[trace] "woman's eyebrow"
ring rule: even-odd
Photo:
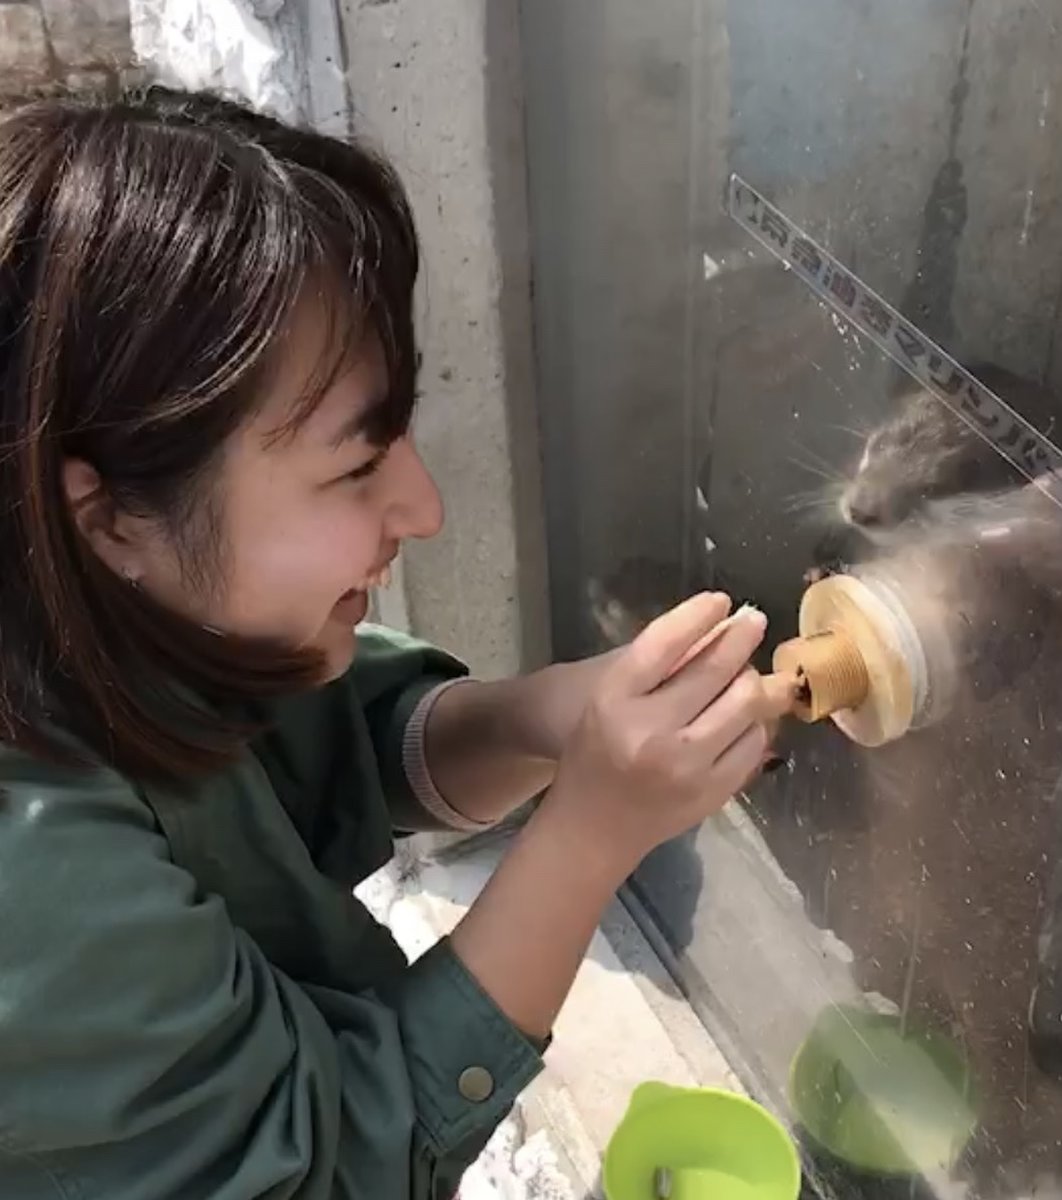
[[[346,419],[329,439],[330,446],[334,449],[339,449],[348,442],[354,441],[364,436],[387,403],[387,395],[378,395]]]

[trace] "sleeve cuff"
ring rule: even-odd
[[[508,1020],[452,951],[448,942],[443,940],[397,978],[390,998],[400,1024],[419,1122],[438,1155],[445,1156],[481,1136],[485,1140],[512,1107],[516,1098],[542,1070],[541,1051]]]
[[[470,682],[466,677],[444,682],[434,687],[420,698],[406,726],[402,746],[402,766],[413,798],[430,820],[444,829],[463,832],[477,832],[491,827],[491,822],[477,821],[462,814],[449,803],[437,788],[431,776],[426,753],[426,728],[432,709],[441,695],[452,687]]]

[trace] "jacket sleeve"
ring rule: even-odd
[[[398,632],[372,625],[360,628],[354,664],[346,674],[325,687],[264,706],[250,715],[268,729],[252,746],[320,871],[353,886],[385,864],[393,855],[393,834],[436,830],[483,828],[479,823],[465,819],[434,788],[424,753],[424,734],[430,707],[441,690],[467,679],[467,669],[459,660],[425,643]]]
[[[473,830],[484,826],[464,817],[435,789],[425,756],[425,732],[432,705],[442,690],[469,677],[465,665],[452,656],[424,642],[379,626],[365,626],[359,631],[357,654],[347,680],[364,712],[395,828],[409,832],[452,829]]]
[[[271,966],[255,942],[231,923],[224,904],[175,864],[150,809],[125,781],[105,773],[61,787],[52,772],[10,791],[0,812],[0,1000],[0,1196],[43,1200],[451,1200],[461,1173],[539,1066],[538,1053],[499,1012],[444,943],[376,990],[354,995],[297,984]]]

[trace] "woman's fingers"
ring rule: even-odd
[[[656,690],[653,696],[654,705],[662,706],[670,720],[681,726],[693,721],[710,706],[746,668],[750,658],[762,641],[766,630],[766,618],[755,609],[744,609],[722,623],[718,634],[702,649]]]
[[[768,736],[763,726],[757,724],[747,728],[736,741],[731,744],[717,760],[712,771],[713,781],[713,795],[732,796],[741,790],[761,770],[768,745]]]
[[[718,593],[704,593],[693,597],[663,615],[646,627],[619,658],[605,683],[609,692],[628,696],[645,695],[655,690],[672,673],[679,662],[726,617],[730,609],[730,598]]]
[[[792,694],[772,684],[775,676],[766,680],[751,668],[746,667],[710,706],[688,725],[684,741],[692,754],[698,756],[707,766],[718,761],[752,726],[761,729],[765,747],[780,717],[791,706]]]
[[[764,708],[769,720],[776,725],[780,717],[793,711],[802,684],[795,675],[786,673],[777,673],[761,678],[764,694]]]
[[[764,636],[766,619],[753,609],[726,619],[730,600],[717,594],[694,597],[651,624],[619,657],[588,702],[582,723],[563,755],[553,792],[567,794],[569,804],[578,805],[602,841],[631,861],[720,809],[763,765],[774,721],[792,706],[796,691],[796,678],[762,677],[747,663]]]

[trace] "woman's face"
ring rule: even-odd
[[[215,568],[204,582],[191,583],[171,539],[152,525],[127,541],[136,552],[123,570],[158,601],[222,633],[273,637],[324,652],[331,678],[348,669],[354,653],[354,627],[367,615],[368,597],[406,538],[430,538],[440,529],[444,515],[438,490],[408,436],[381,450],[367,441],[361,428],[363,417],[386,398],[388,382],[382,348],[372,337],[351,369],[342,372],[311,416],[292,433],[276,436],[290,419],[293,406],[319,362],[324,337],[311,309],[303,306],[287,335],[267,397],[255,417],[228,440],[215,486],[217,521]]]

